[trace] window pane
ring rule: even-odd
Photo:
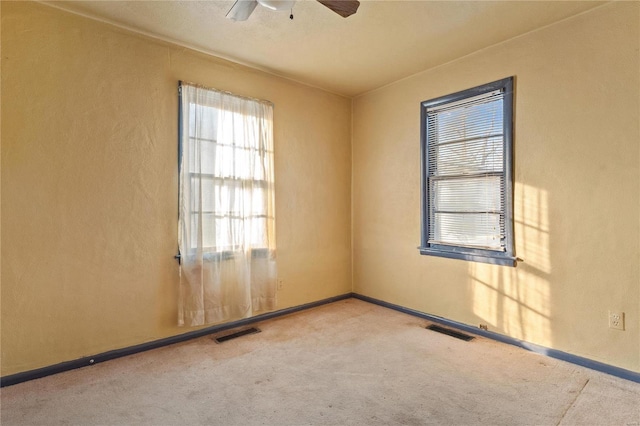
[[[252,216],[263,215],[267,214],[266,192],[264,188],[260,187],[255,187],[247,189],[246,194],[246,202],[249,207],[250,215]]]
[[[443,145],[438,145],[434,144],[429,151],[429,164],[430,174],[438,176],[451,175],[457,175],[490,172],[501,172],[503,169],[503,142],[502,137],[491,137],[493,138],[478,139],[467,141],[456,142]]]
[[[215,163],[214,163],[216,156],[216,145],[215,141],[209,141],[201,140],[198,141],[200,149],[200,168],[198,172],[206,174],[215,174]]]
[[[215,212],[216,198],[215,189],[216,191],[214,180],[210,177],[196,177],[192,178],[194,185],[199,182],[202,189],[201,193],[202,203],[202,210],[206,212]],[[195,191],[191,193],[198,193]]]
[[[202,140],[202,139],[191,138],[189,141],[189,156],[188,160],[189,168],[189,172],[195,173],[214,174],[215,172],[215,161],[217,154],[216,147],[216,143],[213,141]]]
[[[438,243],[469,247],[475,247],[497,249],[502,250],[501,217],[499,214],[465,214],[443,213],[435,213],[434,224],[430,238],[430,243]]]
[[[431,186],[430,192],[431,196],[431,207],[434,211],[455,212],[502,212],[502,203],[501,176],[487,176],[489,177],[470,178],[443,180],[433,180]]]
[[[446,110],[435,113],[438,121],[430,122],[430,132],[435,138],[435,142],[439,144],[446,143],[451,141],[481,137],[487,137],[494,134],[502,134],[503,124],[503,103],[502,98],[490,98],[479,102],[466,105],[461,105],[450,110]]]
[[[264,248],[268,248],[267,239],[267,235],[266,218],[254,218],[249,220],[248,229],[250,229],[250,242],[253,247]]]
[[[218,110],[214,108],[190,103],[189,106],[189,136],[201,139],[215,140],[217,132],[217,120]]]

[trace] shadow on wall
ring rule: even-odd
[[[550,304],[550,277],[551,271],[549,233],[548,191],[516,182],[514,194],[514,220],[516,251],[517,256],[525,260],[515,268],[504,267],[473,262],[469,265],[470,290],[472,298],[472,308],[480,323],[487,324],[490,330],[497,331],[519,339],[545,346],[553,346],[550,322],[551,317]]]

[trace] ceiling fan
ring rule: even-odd
[[[296,0],[237,0],[226,15],[227,18],[236,21],[242,21],[247,20],[258,4],[272,10],[291,10]],[[358,0],[316,0],[321,4],[343,17],[348,17],[356,12],[360,4]]]

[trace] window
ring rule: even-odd
[[[179,90],[179,175],[180,179],[178,241],[181,262],[178,313],[178,324],[195,326],[249,317],[276,307],[277,274],[275,234],[273,123],[273,105],[269,102],[246,98],[219,91],[181,82]]]
[[[430,255],[505,265],[515,266],[512,213],[512,145],[513,77],[505,79],[421,103],[422,213],[422,230],[420,254]]]
[[[268,102],[242,98],[223,92],[189,85],[182,83],[180,89],[180,224],[181,256],[202,252],[207,257],[229,257],[236,253],[251,251],[253,256],[265,254],[274,244],[273,166],[272,105]]]

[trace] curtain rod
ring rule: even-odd
[[[255,98],[235,94],[231,92],[209,87],[196,83],[179,80],[179,88],[184,85],[186,85],[202,89],[210,90],[215,92],[230,95],[242,99],[255,102],[267,104],[274,107],[274,103],[272,101]]]

